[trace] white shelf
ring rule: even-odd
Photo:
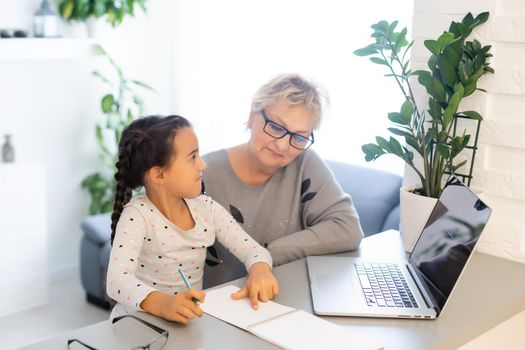
[[[95,55],[94,47],[96,43],[91,39],[59,38],[0,38],[0,60],[19,60],[74,59],[84,58]]]

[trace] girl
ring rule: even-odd
[[[250,297],[252,306],[257,309],[257,300],[266,301],[273,298],[278,292],[278,284],[271,271],[272,261],[269,252],[253,240],[220,205],[209,197],[201,195],[201,177],[206,165],[200,158],[197,138],[187,120],[179,116],[150,116],[133,121],[123,132],[119,143],[116,179],[116,193],[112,218],[112,246],[107,278],[107,293],[117,303],[112,312],[112,317],[139,310],[170,320],[185,323],[195,317],[204,314],[194,299],[204,302],[205,292],[201,291],[206,248],[212,245],[216,238],[244,264],[249,274],[245,286],[231,297],[235,299]],[[145,187],[145,195],[132,198],[132,190]],[[188,282],[194,284],[195,288],[187,289],[179,269],[187,276]]]

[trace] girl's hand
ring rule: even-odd
[[[200,302],[204,302],[205,292],[193,289],[189,289],[174,296],[169,296],[158,292],[154,292],[148,295],[141,305],[144,310],[170,321],[174,321],[185,324],[196,316],[200,317],[203,315],[203,311],[193,299],[194,298],[198,299]]]
[[[264,262],[257,262],[251,266],[246,283],[242,289],[237,292],[232,294],[231,297],[236,300],[248,297],[251,299],[252,309],[258,309],[258,300],[265,302],[275,297],[279,292],[278,282],[272,273],[269,265]]]

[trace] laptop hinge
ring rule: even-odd
[[[421,281],[419,277],[413,268],[410,264],[406,264],[407,269],[412,277],[412,278],[419,290],[424,299],[425,302],[428,308],[436,309],[436,307],[434,303],[427,292],[426,288],[425,287]]]

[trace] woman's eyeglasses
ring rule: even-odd
[[[263,127],[264,132],[273,138],[280,139],[286,136],[286,135],[290,135],[289,143],[293,147],[299,150],[305,150],[309,148],[314,142],[314,135],[312,131],[310,138],[304,136],[290,131],[283,126],[269,119],[266,114],[264,109],[260,111],[260,112],[265,122],[264,129]]]
[[[145,345],[137,346],[131,348],[130,350],[159,350],[163,348],[167,342],[169,334],[169,332],[151,323],[141,319],[133,315],[125,315],[113,318],[112,325],[123,319],[127,318],[135,320],[145,325],[159,334],[151,340]],[[97,349],[77,339],[68,339],[68,349],[84,349],[97,350]]]

